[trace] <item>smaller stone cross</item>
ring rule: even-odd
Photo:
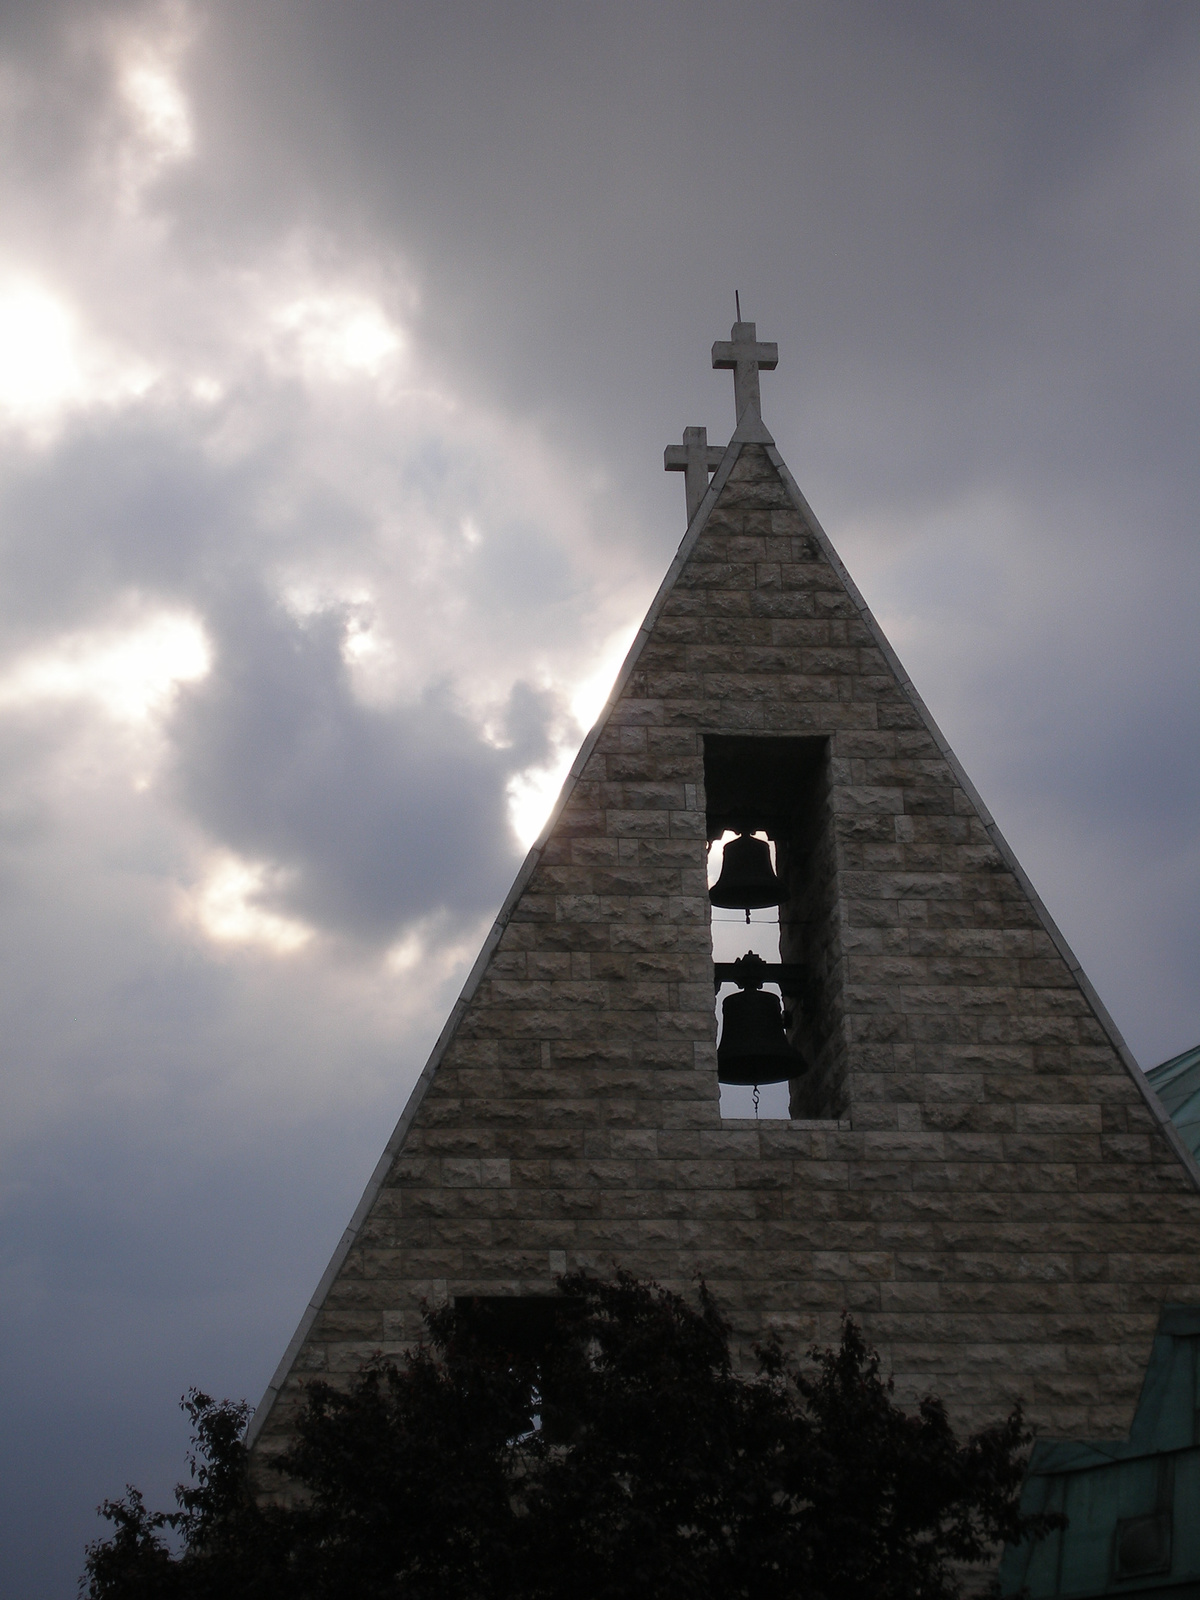
[[[664,468],[668,471],[680,471],[685,473],[685,490],[688,525],[692,521],[708,488],[709,476],[720,464],[725,452],[724,447],[707,445],[707,429],[703,427],[687,427],[684,431],[682,445],[668,445],[664,452]]]
[[[762,422],[759,377],[759,370],[774,370],[778,363],[778,344],[757,341],[755,323],[738,321],[732,327],[730,341],[715,341],[712,347],[712,366],[718,369],[732,369],[735,374],[735,400],[737,420],[734,438],[773,443]]]

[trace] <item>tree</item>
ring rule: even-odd
[[[734,1371],[727,1326],[703,1285],[698,1305],[622,1274],[607,1284],[579,1275],[560,1280],[557,1314],[540,1339],[523,1339],[468,1306],[428,1314],[428,1340],[399,1363],[376,1360],[345,1389],[310,1383],[292,1447],[279,1464],[304,1492],[292,1506],[260,1506],[251,1489],[242,1437],[247,1409],[192,1392],[185,1403],[196,1429],[190,1483],[177,1488],[177,1512],[149,1513],[137,1491],[100,1509],[116,1532],[88,1549],[84,1586],[90,1600],[435,1600],[615,1600],[652,1593],[659,1600],[792,1600],[954,1600],[965,1565],[991,1562],[1001,1542],[1041,1537],[1057,1520],[1020,1515],[1018,1501],[1030,1436],[1020,1411],[958,1443],[940,1400],[927,1396],[912,1415],[900,1409],[853,1320],[844,1317],[838,1349],[810,1349],[808,1366],[797,1366],[774,1340],[759,1348],[756,1375]]]

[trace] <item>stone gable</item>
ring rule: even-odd
[[[306,1374],[339,1375],[420,1335],[420,1304],[468,1294],[545,1295],[564,1269],[610,1274],[616,1265],[686,1292],[702,1274],[746,1343],[774,1328],[793,1346],[834,1339],[843,1308],[860,1317],[908,1397],[933,1388],[964,1424],[995,1419],[1019,1395],[1046,1432],[1060,1438],[1117,1436],[1128,1428],[1163,1303],[1200,1300],[1200,1202],[1195,1173],[1083,977],[915,694],[771,445],[734,441],[541,844],[532,853],[254,1424],[260,1462],[282,1445]],[[740,751],[797,761],[795,818],[777,840],[779,872],[791,887],[781,918],[781,954],[810,973],[797,1033],[814,1066],[793,1085],[791,1120],[723,1121],[718,1100],[706,847],[714,825],[705,791],[719,757],[736,779]]]

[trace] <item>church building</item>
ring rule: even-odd
[[[1068,1532],[1005,1561],[1005,1581],[1034,1595],[1200,1597],[1200,1170],[912,684],[786,467],[760,414],[760,373],[776,367],[777,351],[742,320],[713,349],[713,366],[734,372],[736,428],[723,448],[692,427],[665,458],[685,479],[688,530],[539,840],[530,851],[250,1427],[259,1472],[285,1444],[307,1378],[341,1376],[420,1337],[423,1307],[474,1296],[535,1306],[566,1270],[610,1276],[618,1266],[689,1296],[702,1275],[744,1346],[774,1330],[792,1350],[836,1342],[844,1309],[862,1324],[906,1402],[933,1391],[963,1429],[999,1419],[1020,1397],[1041,1438],[1027,1493],[1071,1514]]]

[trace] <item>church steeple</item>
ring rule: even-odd
[[[712,362],[734,371],[738,427],[719,461],[698,428],[665,464],[688,473],[689,528],[545,828],[523,866],[252,1425],[260,1465],[285,1445],[305,1374],[338,1375],[421,1334],[421,1306],[468,1295],[545,1296],[565,1269],[610,1274],[616,1265],[685,1291],[700,1272],[746,1345],[776,1329],[792,1346],[835,1338],[842,1309],[852,1309],[880,1347],[903,1396],[934,1389],[963,1422],[993,1421],[1022,1393],[1032,1421],[1061,1437],[1107,1438],[1128,1427],[1162,1303],[1200,1298],[1200,1175],[788,472],[761,419],[758,372],[776,367],[777,350],[740,319]],[[799,974],[792,1031],[810,1066],[792,1099],[792,1116],[760,1121],[722,1118],[718,1089],[707,849],[730,826],[773,839],[781,884],[781,959]]]

